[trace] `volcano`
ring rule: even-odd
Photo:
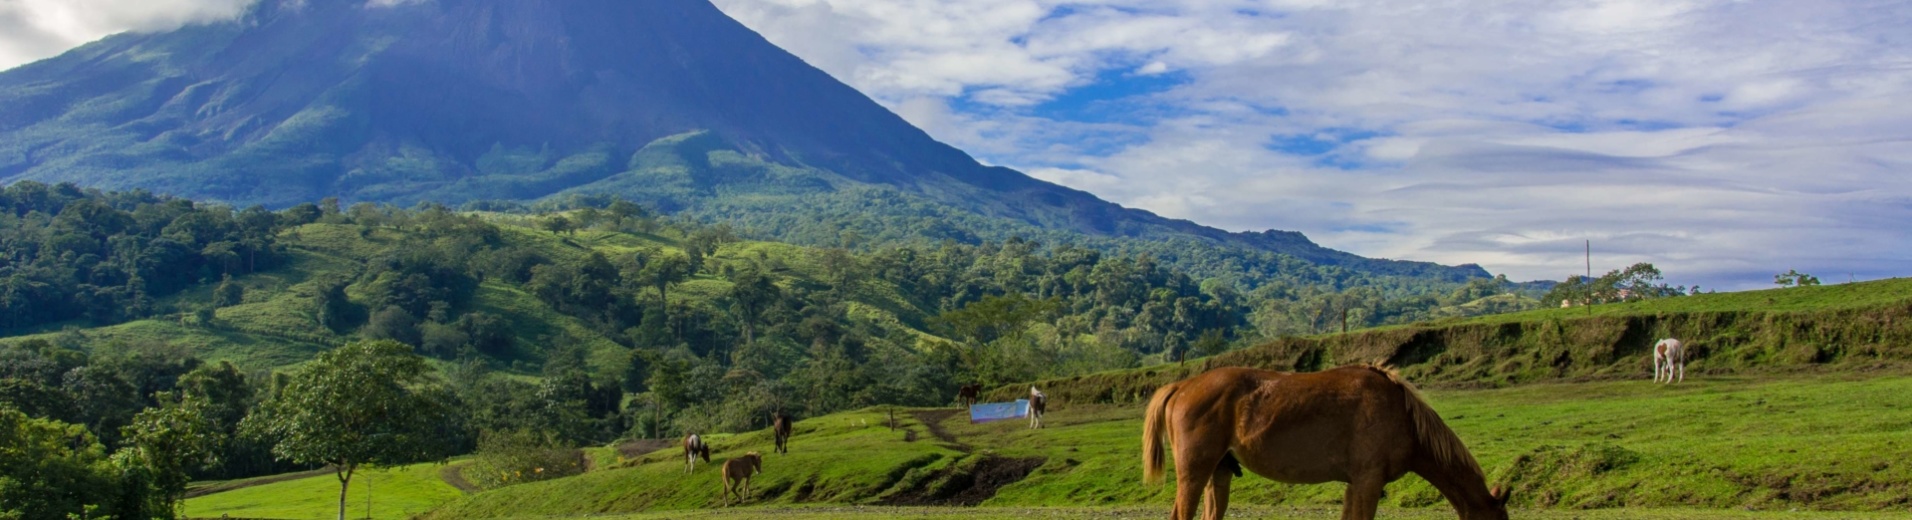
[[[66,182],[106,189],[144,189],[196,199],[280,207],[324,198],[405,204],[427,201],[455,205],[476,200],[530,201],[576,195],[619,195],[660,209],[720,220],[733,217],[777,239],[831,243],[824,230],[860,216],[913,223],[866,231],[886,239],[998,239],[1013,235],[1076,236],[1097,240],[1172,240],[1288,255],[1315,263],[1457,280],[1487,275],[1477,267],[1374,260],[1320,247],[1295,232],[1232,233],[1121,206],[1008,169],[988,166],[925,133],[854,89],[769,42],[704,0],[261,0],[236,19],[159,32],[117,34],[58,56],[0,73],[0,181]]]

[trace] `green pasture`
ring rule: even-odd
[[[241,488],[187,499],[183,508],[186,516],[194,518],[218,518],[225,514],[235,518],[286,519],[336,519],[340,487],[335,474],[325,473],[314,476]],[[353,518],[406,518],[427,511],[464,494],[441,478],[441,473],[449,467],[445,464],[427,463],[388,468],[362,469],[355,474],[348,495],[348,517]]]
[[[1512,487],[1515,506],[1543,518],[1791,518],[1749,511],[1838,511],[1798,518],[1853,517],[1855,511],[1912,512],[1912,402],[1912,375],[1878,374],[1871,376],[1828,376],[1699,378],[1671,387],[1641,380],[1531,385],[1505,389],[1432,391],[1429,398],[1487,468],[1490,482]],[[888,410],[881,407],[798,422],[790,455],[768,455],[751,507],[864,506],[792,510],[790,518],[938,518],[945,509],[885,509],[882,504],[934,505],[959,494],[971,481],[986,480],[992,464],[1007,460],[1037,460],[1025,477],[1014,478],[980,503],[984,508],[952,510],[1024,518],[1102,517],[1132,508],[1158,508],[1170,501],[1174,484],[1146,488],[1139,483],[1140,409],[1129,405],[1064,406],[1050,415],[1048,429],[1030,431],[1020,420],[972,425],[955,413],[935,423],[952,439],[943,441],[918,418],[924,410],[897,410],[898,431],[885,426]],[[688,477],[670,449],[617,468],[463,497],[428,515],[433,518],[524,517],[647,513],[633,518],[726,518],[723,513],[688,511],[719,506],[717,471],[704,465]],[[1299,508],[1267,511],[1318,511],[1338,505],[1342,484],[1290,486],[1252,476],[1237,480],[1233,501],[1244,506]],[[1390,486],[1383,511],[1436,518],[1452,514],[1430,485],[1410,476]],[[753,450],[769,453],[769,436],[759,431],[717,440],[717,459]]]
[[[856,506],[822,506],[818,507],[760,507],[711,510],[662,512],[594,517],[606,520],[718,520],[774,518],[784,520],[876,520],[881,519],[938,520],[1155,520],[1166,516],[1165,507],[991,507],[969,508]],[[1732,510],[1721,511],[1688,509],[1624,510],[1609,509],[1586,511],[1550,510],[1513,510],[1510,517],[1523,520],[1856,520],[1906,518],[1903,512],[1852,513],[1848,512],[1775,512]],[[1330,519],[1339,517],[1339,509],[1319,507],[1230,507],[1229,517],[1245,519]],[[1384,518],[1404,520],[1453,520],[1456,514],[1445,509],[1386,510]],[[508,518],[520,519],[567,518],[525,516]]]
[[[1553,308],[1443,320],[1439,324],[1478,323],[1489,324],[1512,323],[1596,316],[1632,316],[1677,313],[1718,312],[1814,312],[1912,304],[1912,278],[1894,278],[1866,282],[1721,293],[1709,293],[1686,297],[1662,298],[1623,303],[1615,303],[1567,308]]]

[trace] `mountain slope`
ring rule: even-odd
[[[808,195],[853,202],[870,190],[989,219],[987,239],[1039,230],[1062,230],[1091,237],[1191,239],[1201,243],[1290,255],[1316,263],[1453,280],[1486,275],[1479,268],[1371,260],[1319,247],[1295,232],[1230,233],[1117,205],[1004,168],[984,166],[735,22],[704,0],[522,2],[506,0],[432,0],[401,2],[263,0],[237,21],[191,26],[165,33],[118,35],[0,75],[0,180],[69,181],[106,188],[144,188],[196,198],[283,206],[328,196],[404,204],[424,200],[455,204],[476,199],[532,200],[564,192],[611,193],[654,201],[667,209],[696,210],[756,195]],[[760,204],[750,208],[816,220],[806,209]]]

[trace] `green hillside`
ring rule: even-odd
[[[1345,364],[1381,361],[1397,367],[1408,377],[1429,386],[1500,386],[1544,381],[1635,378],[1651,372],[1651,347],[1660,337],[1680,338],[1690,351],[1687,369],[1691,375],[1739,375],[1861,371],[1904,366],[1912,354],[1912,280],[1892,279],[1850,284],[1700,295],[1565,309],[1549,309],[1381,327],[1344,334],[1284,338],[1180,366],[1143,368],[1040,382],[1057,399],[1076,402],[1132,402],[1159,386],[1210,366],[1248,366],[1279,370],[1315,370]],[[1023,391],[1018,384],[998,388],[991,394],[1002,398]]]
[[[1511,486],[1522,517],[1569,517],[1547,511],[1627,508],[1573,518],[1693,517],[1701,511],[1835,510],[1864,511],[1903,509],[1912,486],[1912,446],[1901,441],[1912,424],[1912,379],[1904,362],[1905,324],[1907,280],[1888,280],[1858,284],[1712,295],[1628,304],[1529,312],[1274,342],[1181,366],[1162,366],[1037,382],[1059,406],[1045,430],[1031,431],[1016,421],[971,426],[952,410],[898,410],[901,432],[882,427],[887,408],[821,418],[793,442],[799,452],[855,453],[860,445],[911,446],[904,438],[936,441],[919,449],[930,462],[921,466],[841,457],[778,467],[771,456],[756,506],[771,509],[809,504],[862,504],[866,509],[789,510],[799,518],[881,518],[884,505],[933,504],[986,493],[981,513],[1011,516],[1039,510],[1059,516],[1117,514],[1136,504],[1166,505],[1173,489],[1141,487],[1136,441],[1140,427],[1140,401],[1159,384],[1213,366],[1274,359],[1265,365],[1289,370],[1296,361],[1277,354],[1322,349],[1304,364],[1329,365],[1417,335],[1443,351],[1401,364],[1412,379],[1431,383],[1430,400],[1480,459],[1492,482]],[[669,449],[625,471],[507,488],[463,498],[433,512],[435,518],[565,516],[708,506],[711,495],[650,464],[673,461]],[[1680,336],[1696,347],[1687,382],[1670,386],[1647,383],[1650,371],[1637,351],[1603,360],[1569,356],[1550,372],[1533,372],[1520,361],[1547,354],[1526,349],[1594,349],[1662,335]],[[1237,502],[1319,509],[1339,502],[1341,485],[1287,486],[1252,477],[1237,481]],[[1385,506],[1445,510],[1432,488],[1411,477],[1391,487]],[[721,445],[719,457],[763,448],[769,440],[760,433],[736,437]],[[654,496],[659,488],[688,487],[705,501],[678,502],[628,498]],[[1450,365],[1428,361],[1469,349],[1490,349],[1498,364],[1465,359]],[[826,488],[817,476],[855,469],[865,477]],[[993,399],[1010,399],[1026,391],[1026,383],[993,391]],[[1809,360],[1783,355],[1810,347],[1834,355]],[[839,435],[865,435],[869,429],[889,438],[875,441]],[[1645,336],[1627,329],[1666,326]],[[952,461],[941,449],[968,454]]]

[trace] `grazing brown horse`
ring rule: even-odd
[[[969,385],[963,385],[959,387],[958,398],[959,406],[966,409],[976,403],[981,389],[981,384],[971,384]]]
[[[1444,495],[1463,520],[1504,520],[1506,496],[1500,489],[1489,490],[1480,467],[1459,439],[1410,385],[1390,370],[1376,366],[1349,366],[1316,373],[1288,373],[1240,368],[1220,368],[1162,387],[1153,395],[1146,412],[1142,455],[1145,483],[1159,483],[1163,474],[1163,437],[1174,447],[1177,493],[1171,519],[1192,520],[1206,488],[1205,520],[1220,520],[1225,516],[1230,482],[1244,468],[1273,480],[1288,483],[1347,482],[1343,520],[1372,520],[1385,485],[1412,471],[1430,482]]]
[[[1029,401],[1030,428],[1035,429],[1043,427],[1042,418],[1046,413],[1046,395],[1032,385]]]
[[[694,464],[696,460],[700,456],[706,463],[710,463],[710,447],[696,434],[689,434],[682,442],[684,452],[686,460],[686,472],[689,473],[694,469]]]
[[[787,454],[787,446],[788,440],[792,434],[792,420],[780,412],[774,412],[771,427],[774,438],[776,452]]]
[[[761,457],[758,453],[753,451],[743,456],[726,461],[722,469],[724,501],[727,508],[730,504],[730,498],[734,491],[741,490],[737,494],[739,503],[745,501],[749,498],[749,483],[752,476],[761,472]]]

